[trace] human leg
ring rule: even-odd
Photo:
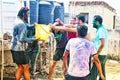
[[[31,75],[33,75],[35,71],[35,69],[36,63],[35,65],[36,61],[36,58],[37,60],[38,54],[36,53],[33,53],[29,54],[29,67]]]
[[[22,65],[18,65],[18,67],[15,73],[15,78],[16,80],[20,80],[21,77],[23,73],[23,70]]]
[[[48,80],[51,80],[52,75],[54,71],[54,69],[57,63],[58,62],[53,60],[53,64],[51,66],[49,70]]]
[[[15,76],[16,80],[20,80],[21,76],[23,75],[24,71],[22,64],[26,64],[28,61],[27,62],[27,57],[24,51],[11,51],[13,59],[13,60],[17,65],[18,67],[15,73]]]
[[[58,60],[59,62],[60,58],[61,60],[63,55],[64,49],[65,48],[56,48],[55,53],[53,57],[53,62],[50,68],[49,67],[49,71],[48,80],[51,80],[52,75],[54,71],[55,66],[56,66]]]
[[[30,80],[29,68],[28,64],[22,64],[23,70],[23,75],[25,80]]]
[[[38,58],[39,54],[36,54],[34,63],[33,68],[33,72],[35,75],[36,69],[36,62]]]

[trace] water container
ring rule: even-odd
[[[54,10],[52,2],[44,1],[40,1],[39,6],[39,11],[38,15],[39,13],[38,17],[39,15],[38,19],[38,23],[41,24],[46,24],[53,23],[54,18],[53,20],[54,16]]]
[[[30,24],[38,23],[38,16],[39,4],[39,0],[30,0],[30,4],[29,2],[30,6]]]
[[[35,24],[35,38],[41,40],[47,40],[49,38],[50,30],[50,25],[40,24]]]
[[[54,22],[55,20],[55,19],[60,18],[64,23],[64,4],[59,2],[54,2],[55,9],[54,12]]]

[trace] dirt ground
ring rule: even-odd
[[[107,60],[106,67],[106,80],[120,80],[120,60],[119,62],[114,60]]]
[[[106,80],[120,80],[120,61],[117,61],[108,59],[106,63]],[[4,79],[2,80],[15,80],[14,78],[15,72],[15,68],[16,70],[15,63],[14,65],[12,64],[6,64],[6,67],[4,69]],[[63,80],[62,76],[61,73],[62,75],[62,70],[61,65],[62,67],[62,61],[59,61],[57,64],[57,65],[54,72],[53,77],[52,75],[53,80]],[[49,67],[48,69],[49,66],[45,67],[41,72],[42,73],[37,74],[36,79],[30,79],[33,80],[47,80],[47,78],[48,74],[46,74],[46,70],[48,72]],[[52,63],[52,60],[49,62]],[[1,67],[0,65],[0,69],[1,71]],[[23,80],[22,78],[21,80]]]
[[[106,80],[120,80],[120,61],[110,60],[108,58],[106,65]],[[62,61],[59,61],[57,64],[56,69],[55,67],[55,71],[52,77],[53,79],[54,80],[63,80],[63,78],[61,74],[62,74],[62,70],[61,65],[62,67]],[[9,65],[6,67],[5,68],[4,74],[6,74],[6,76],[10,76],[4,79],[5,80],[14,80],[16,79],[10,77],[15,75],[14,74],[13,71],[15,71],[15,67],[13,67]],[[41,73],[37,74],[36,79],[30,79],[33,80],[47,80],[47,77],[46,70],[43,70]],[[20,79],[23,80],[25,79]],[[11,67],[13,68],[10,68]]]
[[[108,59],[106,63],[106,80],[120,80],[120,61],[110,60]],[[60,65],[58,65],[62,63],[60,62],[59,61],[55,70],[55,72],[53,76],[53,80],[63,80],[62,76],[59,75],[61,75],[61,70],[60,72],[61,68],[60,67],[59,69]],[[57,76],[58,74],[59,76]]]

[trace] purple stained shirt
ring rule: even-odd
[[[81,38],[73,38],[69,40],[66,46],[66,51],[67,49],[70,53],[70,61],[68,70],[68,74],[72,76],[81,77],[83,77],[89,74],[90,73],[89,68],[90,57],[94,54],[95,54],[94,51],[94,44],[91,42],[85,39]]]

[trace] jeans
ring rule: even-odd
[[[72,76],[68,74],[66,75],[65,76],[65,80],[91,80],[90,74],[84,77],[78,77]]]

